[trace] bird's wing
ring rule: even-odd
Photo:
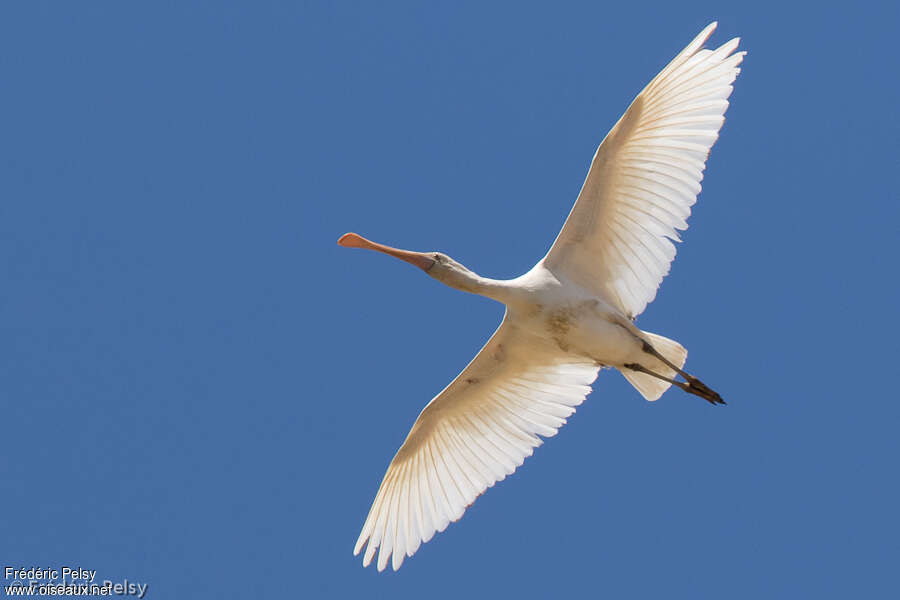
[[[466,508],[489,487],[514,472],[542,441],[538,436],[552,436],[590,392],[599,369],[595,363],[565,354],[554,344],[524,331],[507,315],[492,337],[460,375],[425,407],[387,469],[354,550],[357,555],[368,542],[363,561],[364,567],[369,565],[380,546],[377,568],[383,571],[391,555],[394,571],[425,542],[462,516]]]
[[[578,198],[554,244],[543,261],[545,267],[610,301],[632,319],[653,299],[677,252],[672,241],[680,241],[677,231],[687,229],[686,220],[701,188],[700,184],[710,148],[716,141],[744,52],[735,52],[740,38],[733,39],[715,50],[701,48],[717,24],[710,24],[652,80],[636,98],[598,148]]]

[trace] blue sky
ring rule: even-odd
[[[0,92],[4,113],[0,151],[0,372],[3,566],[96,568],[98,578],[149,583],[148,598],[434,597],[797,598],[883,597],[897,588],[898,532],[898,235],[898,9],[885,3],[842,4],[684,2],[674,3],[269,3],[15,3],[0,8]],[[602,372],[589,399],[561,432],[394,574],[364,570],[351,550],[384,470],[421,407],[469,361],[503,315],[501,305],[443,287],[402,263],[334,244],[345,230],[411,249],[442,250],[487,277],[516,277],[545,253],[573,203],[596,145],[645,83],[709,21],[720,21],[714,44],[740,34],[749,53],[673,271],[638,325],[681,341],[690,351],[688,366],[730,402],[721,410],[675,390],[649,405],[615,372]]]

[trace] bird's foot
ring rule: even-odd
[[[726,405],[726,403],[719,394],[707,386],[698,379],[692,376],[688,376],[685,391],[699,396],[714,405],[719,404]]]

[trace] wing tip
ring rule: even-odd
[[[698,45],[702,45],[712,34],[716,29],[718,25],[718,21],[712,21],[699,33],[695,39]]]
[[[391,554],[390,550],[386,551],[384,546],[381,547],[378,553],[378,557],[376,567],[379,573],[384,571],[386,567]]]
[[[357,541],[354,547],[353,552],[353,556],[358,556],[362,549],[366,544],[369,538],[368,536],[363,537],[362,534]]]
[[[366,549],[363,560],[363,567],[365,568],[369,566],[374,558],[377,547],[371,543],[369,543]]]

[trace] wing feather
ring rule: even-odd
[[[564,227],[543,261],[545,267],[610,301],[630,317],[638,316],[655,297],[659,284],[668,273],[676,252],[672,241],[680,241],[677,231],[686,229],[688,217],[700,191],[706,159],[724,121],[724,114],[745,52],[736,52],[740,39],[734,38],[713,51],[702,47],[715,28],[715,22],[707,27],[646,86],[599,146],[583,187]]]
[[[549,437],[556,433],[587,395],[600,367],[592,362],[567,355],[552,344],[519,328],[508,316],[492,337],[466,369],[422,411],[388,468],[354,549],[354,555],[365,549],[363,564],[367,567],[378,552],[377,568],[382,571],[389,562],[395,570],[425,542],[462,516],[466,508],[488,488],[515,471],[542,441],[539,436]]]

